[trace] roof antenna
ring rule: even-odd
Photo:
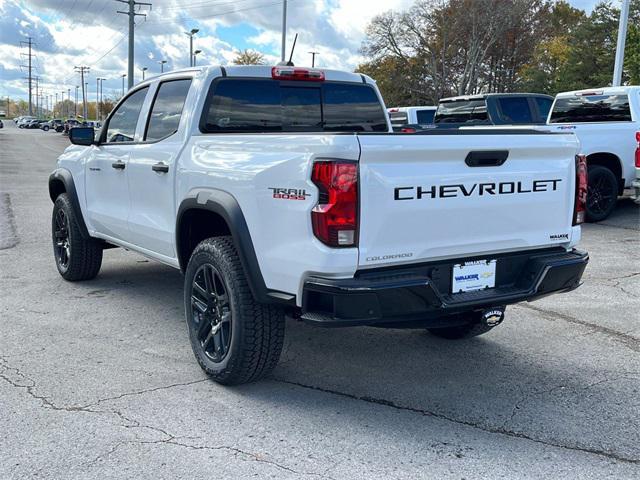
[[[279,66],[294,66],[292,59],[294,52],[298,36],[298,33],[296,33],[293,43],[289,59],[288,61],[282,61],[277,64]]]

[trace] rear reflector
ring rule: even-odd
[[[272,79],[287,80],[310,81],[325,81],[324,71],[301,68],[275,66],[277,67],[272,67]]]
[[[325,244],[332,247],[353,247],[357,245],[358,220],[358,187],[357,183],[358,171],[356,162],[342,161],[320,161],[313,164],[312,181],[319,189],[319,199],[311,214],[314,235]]]
[[[578,225],[584,223],[586,211],[586,204],[588,180],[587,159],[585,155],[576,155],[576,182],[575,199],[574,212],[573,225]]]
[[[639,131],[637,132],[636,133],[636,139],[637,143],[635,153],[635,166],[636,168],[640,168],[640,131]]]

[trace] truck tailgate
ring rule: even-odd
[[[457,134],[403,135],[399,134],[358,135],[361,151],[359,170],[360,180],[359,267],[375,267],[403,263],[414,263],[445,258],[469,257],[565,244],[571,241],[575,185],[575,157],[578,152],[578,143],[574,135],[491,132],[476,131]]]

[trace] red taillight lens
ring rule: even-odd
[[[404,127],[406,128],[402,128],[401,131],[403,133],[415,133],[418,131],[414,128],[410,127]]]
[[[312,209],[312,222],[314,234],[320,241],[332,247],[352,247],[357,245],[358,219],[358,206],[357,163],[342,161],[320,161],[313,164],[312,180],[319,190],[319,197],[318,204]]]
[[[325,75],[323,71],[303,68],[287,67],[272,67],[272,78],[282,80],[320,81],[325,81]]]
[[[585,155],[576,155],[576,189],[573,225],[578,225],[585,222],[587,190],[588,180],[587,159]]]
[[[640,168],[640,131],[639,131],[637,132],[636,133],[636,138],[637,144],[635,154],[635,166],[636,168]]]

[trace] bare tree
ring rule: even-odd
[[[259,52],[252,50],[246,49],[242,51],[239,51],[233,61],[234,64],[239,65],[265,65],[265,59],[263,54]]]

